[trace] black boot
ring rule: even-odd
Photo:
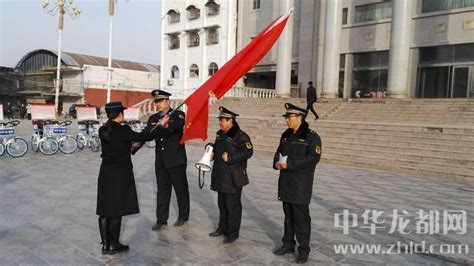
[[[109,218],[108,229],[108,235],[110,236],[109,241],[109,248],[107,253],[109,254],[113,254],[121,252],[128,251],[130,246],[126,245],[122,245],[119,241],[121,225],[121,222],[122,218],[120,217],[115,217],[113,218]]]
[[[99,217],[98,221],[99,225],[100,235],[101,236],[102,252],[104,254],[106,254],[109,249],[108,237],[107,230],[108,219],[104,217]]]

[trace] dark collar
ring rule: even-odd
[[[283,137],[286,138],[287,138],[292,135],[294,135],[298,138],[303,138],[303,140],[306,136],[307,131],[308,133],[309,124],[305,121],[303,121],[296,133],[293,133],[293,130],[289,128],[283,133]]]
[[[169,107],[166,113],[163,113],[163,115],[166,115],[170,113],[173,109],[170,107]],[[163,112],[159,112],[157,113],[161,115],[162,113]]]
[[[234,126],[232,126],[227,133],[225,133],[221,130],[220,130],[216,133],[219,135],[224,135],[229,138],[233,139],[240,130],[240,128],[237,122],[235,122]]]

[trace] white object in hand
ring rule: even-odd
[[[280,152],[279,154],[279,161],[277,162],[286,162],[288,157],[289,156],[283,156]]]

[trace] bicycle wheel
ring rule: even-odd
[[[74,152],[78,147],[78,145],[76,141],[73,137],[69,136],[64,137],[66,138],[61,138],[59,142],[58,141],[60,151],[66,154],[70,154]]]
[[[26,153],[28,149],[28,145],[27,141],[19,137],[14,137],[14,141],[10,142],[6,145],[6,151],[11,157],[18,158],[26,154]]]
[[[146,142],[145,141],[145,145],[150,148],[154,148],[156,145],[156,144],[155,140],[150,141]]]
[[[59,149],[59,145],[57,141],[53,138],[47,138],[45,139],[39,143],[39,150],[45,155],[51,155],[55,154],[58,150]]]
[[[0,143],[0,156],[2,156],[4,154],[5,150],[4,145]]]
[[[97,152],[99,151],[101,147],[100,138],[97,136],[91,136],[90,141],[89,139],[90,143],[89,142],[90,146],[90,147],[93,152]]]
[[[82,150],[86,145],[87,143],[87,141],[84,135],[79,134],[76,136],[76,140],[78,149]]]
[[[37,134],[33,134],[35,135],[32,135],[31,140],[31,145],[32,149],[34,152],[38,152],[39,146],[38,148],[38,143],[40,139],[40,138]]]

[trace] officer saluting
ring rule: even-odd
[[[157,208],[156,210],[157,222],[151,229],[155,231],[161,229],[163,225],[166,225],[169,215],[169,209],[172,187],[174,188],[176,194],[179,212],[178,218],[174,225],[179,226],[184,225],[189,218],[190,208],[190,202],[186,172],[187,160],[185,146],[184,144],[180,144],[180,140],[183,134],[183,129],[185,121],[185,116],[184,112],[177,110],[170,115],[173,110],[170,106],[170,102],[169,98],[171,94],[162,90],[154,90],[152,93],[158,112],[149,118],[145,131],[150,131],[160,121],[164,119],[169,120],[164,126],[159,126],[154,130],[158,130],[158,135],[155,140],[156,142],[155,157],[155,170],[158,190],[157,193]]]
[[[241,130],[236,120],[237,114],[221,106],[219,107],[220,113],[218,117],[220,130],[218,131],[214,145],[214,153],[213,157],[214,161],[211,179],[211,190],[218,191],[219,225],[217,229],[208,235],[214,237],[224,235],[224,243],[232,243],[238,238],[241,224],[242,208],[241,199],[242,187],[248,183],[248,178],[246,173],[247,163],[248,159],[253,155],[253,149],[250,138],[246,133]]]
[[[278,197],[283,203],[283,208],[285,216],[283,246],[274,251],[274,255],[282,255],[295,252],[295,243],[294,235],[299,242],[298,255],[295,263],[306,263],[310,250],[309,246],[311,229],[311,219],[309,211],[309,205],[311,199],[315,168],[321,157],[321,140],[317,133],[309,129],[309,125],[305,120],[308,110],[299,107],[289,103],[285,104],[286,112],[284,115],[288,128],[281,136],[280,143],[274,157],[273,166],[275,170],[280,170],[278,189]]]

